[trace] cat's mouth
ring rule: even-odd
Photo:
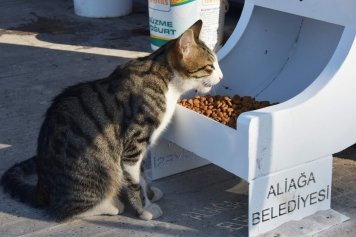
[[[203,82],[203,86],[209,88],[213,87],[212,86],[212,85],[206,82]]]

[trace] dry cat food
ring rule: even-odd
[[[276,103],[272,104],[268,101],[257,101],[253,98],[249,96],[245,96],[241,97],[237,94],[232,97],[226,96],[222,96],[218,95],[214,96],[209,95],[203,96],[196,96],[192,99],[188,99],[178,100],[178,104],[181,105],[198,113],[204,115],[230,127],[236,129],[236,121],[239,115],[244,112],[259,109],[273,105],[278,104]]]

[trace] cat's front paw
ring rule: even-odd
[[[141,219],[146,220],[150,220],[155,219],[161,216],[163,213],[160,207],[156,204],[152,204],[147,207],[146,207],[140,216]]]
[[[149,201],[154,202],[155,202],[159,200],[163,197],[163,194],[160,189],[153,187],[151,187],[151,189],[154,193],[154,195],[152,199]]]

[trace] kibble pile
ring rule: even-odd
[[[178,100],[178,104],[179,104],[200,114],[204,115],[230,127],[236,129],[236,121],[239,115],[244,112],[258,109],[273,105],[275,105],[267,101],[257,101],[249,96],[245,96],[241,97],[237,94],[232,97],[226,96],[222,96],[218,95],[214,96],[209,95],[203,96],[196,96],[192,99],[188,99]]]

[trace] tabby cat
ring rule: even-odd
[[[162,212],[159,206],[153,203],[162,197],[162,192],[157,188],[150,187],[147,183],[144,174],[143,159],[147,151],[154,143],[170,121],[178,99],[184,93],[193,89],[205,94],[223,78],[216,56],[199,38],[203,21],[199,20],[177,39],[172,40],[148,56],[132,60],[119,66],[111,75],[103,79],[82,83],[69,87],[56,97],[47,111],[38,138],[37,155],[13,166],[2,176],[1,183],[5,191],[18,200],[35,207],[46,208],[51,218],[58,221],[95,215],[116,215],[124,211],[124,204],[118,199],[121,189],[126,188],[129,201],[139,216],[145,220],[161,217]],[[38,178],[36,186],[31,186],[24,181],[26,176],[37,172]]]

